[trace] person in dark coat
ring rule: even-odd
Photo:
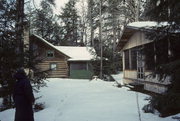
[[[32,89],[32,87],[29,80],[28,79],[24,70],[25,69],[19,69],[14,76],[17,80],[14,88],[13,98],[15,103],[15,110],[16,108],[15,115],[15,121],[34,121],[33,110],[32,106],[35,100],[34,97]]]

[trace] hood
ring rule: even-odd
[[[14,78],[16,78],[18,80],[22,79],[26,79],[27,77],[25,72],[24,69],[21,69],[17,70],[17,71],[14,76]]]

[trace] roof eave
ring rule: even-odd
[[[122,35],[116,47],[117,52],[118,51],[121,51],[125,45],[128,41],[131,36],[137,31],[141,31],[137,28],[127,26],[124,30]]]

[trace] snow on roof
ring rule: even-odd
[[[95,58],[95,52],[94,48],[90,47],[83,47],[67,46],[55,46],[41,37],[37,35],[33,34],[34,36],[38,38],[45,43],[51,47],[55,49],[61,53],[71,58],[68,59],[68,61],[89,61]]]
[[[96,53],[95,52],[94,48],[90,47],[79,47],[75,46],[77,47],[73,46],[55,46],[41,37],[37,35],[33,34],[35,36],[45,43],[58,51],[63,54],[71,58],[67,59],[70,61],[87,61],[91,60],[95,58],[95,55],[92,53]]]
[[[127,26],[130,27],[143,28],[147,28],[158,27],[167,26],[168,24],[168,22],[160,22],[160,23],[153,21],[141,21],[137,22],[133,22],[128,24]]]
[[[168,27],[169,26],[169,32],[174,33],[180,33],[180,29],[176,28],[177,29],[172,29],[174,28],[170,27],[171,25],[175,25],[175,22],[172,22],[171,24],[167,22],[162,22],[148,21],[141,21],[137,22],[133,22],[128,24],[127,27],[127,28],[136,29],[140,29],[144,28],[145,29],[151,29],[161,27]]]
[[[58,50],[64,53],[70,57],[68,60],[71,61],[88,61],[94,59],[95,55],[92,54],[96,51],[91,47],[82,47],[66,46],[55,46]]]

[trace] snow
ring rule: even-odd
[[[95,50],[91,47],[85,47],[69,46],[55,46],[41,37],[37,35],[33,34],[35,36],[45,43],[49,46],[53,48],[61,53],[62,53],[67,56],[71,58],[68,59],[68,61],[89,61],[95,58]]]
[[[167,26],[168,24],[168,22],[163,22],[159,23],[154,21],[141,21],[137,22],[133,22],[128,24],[127,26],[130,27],[145,28],[147,28],[156,27]]]
[[[149,29],[161,27],[168,27],[169,26],[169,32],[174,33],[180,33],[180,30],[178,28],[174,29],[170,27],[172,25],[176,25],[175,22],[172,22],[171,24],[167,22],[158,22],[160,23],[153,21],[140,21],[138,22],[133,22],[128,24],[127,27],[131,28],[140,29],[140,28]]]
[[[123,82],[123,78],[122,80],[123,76],[123,72],[119,72],[118,74],[112,74],[112,76],[118,84],[124,85]]]
[[[88,61],[93,59],[96,57],[92,54],[96,51],[91,47],[83,47],[67,46],[55,46],[60,52],[64,53],[70,57],[71,58],[67,60],[72,61]]]
[[[51,78],[47,83],[48,87],[42,87],[40,93],[35,93],[36,97],[41,96],[43,97],[39,99],[38,98],[37,102],[45,103],[45,109],[35,113],[34,116],[36,121],[120,121],[118,120],[125,121],[139,121],[138,116],[136,97],[138,94],[139,105],[140,103],[140,110],[145,104],[149,103],[144,99],[150,96],[144,94],[138,93],[131,91],[126,87],[118,88],[114,86],[114,82],[106,82],[99,79],[90,81],[91,80],[79,79],[69,79]],[[142,121],[173,121],[172,116],[165,118],[161,118],[156,115],[148,113],[144,113],[141,109],[141,115]],[[13,121],[15,109],[11,109],[1,112],[0,113],[0,121]]]

